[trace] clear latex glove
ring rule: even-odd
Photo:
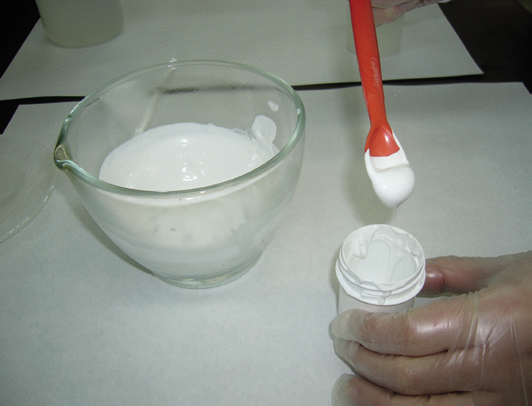
[[[333,392],[333,404],[337,406],[385,405],[389,406],[408,405],[458,406],[463,405],[499,406],[528,405],[532,400],[532,251],[525,253],[494,258],[439,258],[427,261],[427,275],[423,292],[430,295],[445,293],[459,293],[453,296],[441,298],[421,307],[394,314],[372,313],[359,310],[349,310],[339,315],[333,320],[331,328],[334,335],[336,352],[352,366],[358,376],[345,375],[339,379]]]
[[[415,8],[424,6],[442,1],[440,0],[372,0],[373,11],[374,15],[375,23],[377,26],[395,21],[398,17]]]

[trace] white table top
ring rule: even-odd
[[[8,69],[0,80],[0,100],[42,96],[83,96],[105,82],[125,73],[142,67],[165,62],[171,59],[221,59],[250,64],[278,75],[292,85],[300,85],[359,81],[349,18],[348,0],[230,0],[222,2],[214,0],[190,1],[160,0],[153,2],[142,0],[123,0],[124,29],[117,37],[103,44],[77,49],[60,48],[48,41],[40,21],[36,25]],[[383,79],[426,78],[476,74],[482,73],[437,5],[417,9],[405,15],[402,23],[400,52],[396,54],[382,52]],[[398,31],[390,26],[378,30],[387,30],[378,38],[385,51],[390,48]]]
[[[255,268],[239,280],[222,287],[205,291],[190,291],[170,287],[143,272],[115,248],[86,213],[65,175],[58,173],[56,189],[40,215],[13,237],[0,244],[0,405],[243,405],[293,405],[322,406],[328,404],[335,379],[348,368],[335,356],[328,325],[336,313],[336,281],[332,270],[341,241],[354,229],[370,223],[390,223],[411,232],[421,242],[428,257],[445,254],[486,256],[528,250],[532,244],[531,200],[532,98],[521,84],[464,84],[385,88],[390,122],[406,151],[418,178],[414,195],[396,211],[389,210],[377,201],[365,172],[362,156],[368,122],[360,88],[300,92],[308,115],[306,154],[300,182],[280,229]],[[21,106],[4,134],[35,137],[53,148],[59,128],[72,103]]]

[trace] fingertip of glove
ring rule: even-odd
[[[344,374],[339,377],[334,386],[332,394],[332,406],[353,406],[354,404],[352,400],[348,397],[347,393],[350,383],[354,376],[348,374]]]
[[[356,317],[358,310],[348,310],[339,314],[335,317],[331,323],[331,330],[332,334],[336,337],[348,338],[346,336],[347,332],[352,330],[354,326],[354,320]]]
[[[442,293],[445,288],[445,275],[439,267],[435,266],[430,266],[429,264],[426,268],[425,282],[421,293],[430,294],[435,294]]]

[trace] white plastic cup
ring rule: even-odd
[[[39,11],[46,35],[52,42],[62,47],[75,48],[88,46],[104,42],[114,37],[121,31],[123,24],[122,8],[119,0],[35,0]]]
[[[357,230],[348,236],[342,245],[336,265],[336,273],[340,286],[339,292],[338,313],[351,309],[359,309],[375,312],[397,312],[410,308],[414,305],[415,297],[422,288],[425,278],[425,257],[422,247],[414,237],[405,231],[389,225],[370,225]]]
[[[377,36],[380,56],[383,57],[393,56],[399,54],[401,49],[401,45],[404,22],[404,15],[401,15],[393,22],[376,27]]]
[[[402,35],[404,24],[404,15],[401,15],[393,22],[376,27],[377,40],[378,42],[379,56],[383,58],[396,55],[400,53],[401,47]],[[349,51],[355,53],[354,39],[352,29],[350,13],[348,11],[347,38],[347,42]]]

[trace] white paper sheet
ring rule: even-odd
[[[349,21],[348,0],[271,0],[267,2],[257,0],[205,1],[187,1],[161,0],[154,2],[143,0],[123,0],[124,29],[117,37],[108,42],[87,48],[69,49],[57,47],[47,40],[41,22],[37,24],[6,72],[0,80],[0,99],[46,96],[82,96],[115,77],[142,67],[165,62],[171,59],[219,59],[246,63],[274,73],[293,85],[315,84],[358,81],[359,77]],[[437,5],[414,10],[404,17],[399,54],[382,57],[383,78],[390,79],[440,77],[481,73]],[[383,47],[394,41],[391,33],[380,37]]]
[[[333,271],[337,252],[344,238],[356,228],[373,223],[389,223],[409,231],[421,242],[428,257],[450,254],[486,256],[528,250],[532,244],[532,223],[530,218],[532,153],[532,98],[521,84],[464,84],[456,85],[386,88],[390,122],[407,153],[417,176],[416,191],[395,213],[379,203],[366,176],[362,156],[367,120],[360,88],[301,92],[308,116],[306,151],[302,176],[281,228],[255,268],[234,283],[208,291],[191,291],[172,288],[143,272],[114,247],[86,213],[65,175],[59,174],[55,192],[40,215],[15,236],[0,245],[0,404],[13,405],[220,405],[296,405],[321,406],[330,404],[331,389],[338,376],[349,369],[335,356],[328,325],[336,313],[336,282]],[[4,134],[32,136],[53,147],[61,123],[73,104],[21,106]]]

